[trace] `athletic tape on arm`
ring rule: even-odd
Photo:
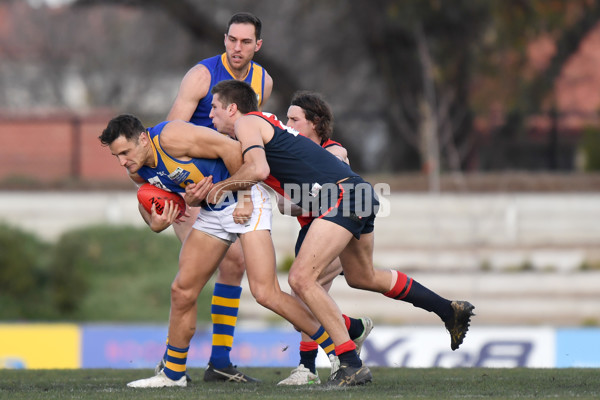
[[[250,146],[243,151],[242,156],[244,159],[245,154],[250,150],[254,148],[260,148],[264,150],[264,146],[258,145],[254,145]]]

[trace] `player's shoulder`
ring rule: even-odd
[[[263,123],[267,123],[266,121],[266,117],[263,112],[258,111],[254,111],[243,115],[236,120],[234,124],[237,126],[249,125],[254,125]]]
[[[240,132],[248,132],[252,131],[256,132],[260,132],[262,137],[264,138],[272,136],[274,129],[277,123],[273,118],[272,114],[257,111],[255,112],[251,112],[244,115],[237,119],[234,123],[235,127],[236,136],[238,136]]]
[[[189,125],[194,125],[189,122],[179,119],[174,119],[172,120],[163,122],[162,124],[164,124],[163,132],[168,131],[175,131],[178,129],[180,129],[185,126],[186,127]]]
[[[195,80],[210,79],[211,77],[211,73],[209,69],[206,65],[199,63],[190,68],[186,74],[187,77]]]
[[[281,121],[277,117],[277,116],[271,113],[260,111],[254,111],[244,115],[241,119],[243,118],[247,121],[253,121],[251,123],[256,123],[266,125],[270,125],[278,127],[284,129],[285,127]]]
[[[329,138],[327,139],[321,143],[321,145],[323,148],[327,148],[333,146],[338,146],[343,147],[340,143]]]
[[[212,68],[219,64],[221,62],[222,54],[218,55],[216,55],[202,60],[197,63],[196,66],[200,65],[204,66],[208,68]]]
[[[189,122],[179,119],[175,119],[170,121],[166,121],[164,126],[162,130],[160,139],[163,146],[175,141],[176,142],[181,141],[188,138],[190,134],[198,128],[198,127]]]
[[[265,82],[269,83],[270,82],[272,86],[273,80],[273,79],[266,69],[264,69],[265,78]]]

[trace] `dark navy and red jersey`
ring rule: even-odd
[[[297,194],[292,196],[290,191],[300,187],[303,192],[309,192],[315,195],[323,185],[336,183],[346,178],[358,176],[348,165],[316,143],[291,128],[284,125],[273,114],[258,112],[252,112],[247,115],[255,115],[263,118],[273,126],[274,134],[271,140],[265,144],[266,157],[272,175],[264,182],[275,190],[301,206],[301,202],[296,202]]]
[[[282,124],[274,115],[260,112],[253,112],[249,114],[263,118],[273,126],[274,134],[270,141],[264,144],[265,153],[271,174],[264,182],[314,217],[332,222],[348,230],[358,240],[362,234],[371,233],[374,228],[374,220],[379,206],[379,202],[372,186],[351,170],[347,164],[325,149],[300,133]]]
[[[310,224],[314,218],[313,216],[307,216],[301,215],[296,217],[301,227],[305,227],[305,226]],[[323,140],[320,144],[322,148],[326,149],[332,146],[338,146],[342,147],[340,143],[328,138],[329,139]]]

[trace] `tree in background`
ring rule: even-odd
[[[396,164],[393,169],[415,168],[417,159],[423,171],[434,174],[441,169],[455,171],[478,168],[482,163],[477,158],[479,135],[475,125],[476,118],[487,119],[493,128],[492,134],[497,142],[490,148],[492,157],[506,157],[497,148],[517,139],[524,126],[527,116],[549,111],[555,82],[568,59],[578,48],[579,44],[596,24],[600,16],[600,7],[597,2],[585,0],[569,2],[534,0],[483,1],[463,0],[448,4],[437,0],[419,1],[378,0],[373,7],[363,7],[357,2],[352,2],[355,21],[367,21],[371,29],[364,31],[369,50],[385,82],[388,105],[385,117],[390,130],[391,149],[401,148],[404,141],[419,154],[408,163],[400,157],[395,157]],[[545,36],[555,43],[556,51],[547,58],[547,63],[536,68],[530,65],[531,44]],[[507,165],[500,159],[496,167]]]
[[[288,100],[295,89],[320,90],[333,105],[336,118],[336,138],[345,143],[357,171],[426,171],[434,178],[437,171],[468,171],[559,166],[560,130],[556,129],[538,156],[524,146],[529,142],[528,122],[534,116],[554,114],[557,127],[563,114],[556,104],[555,83],[565,65],[600,18],[600,4],[591,0],[455,0],[452,4],[438,0],[376,0],[370,3],[340,0],[322,1],[307,0],[290,2],[237,0],[208,1],[194,0],[75,0],[70,8],[58,10],[38,9],[26,11],[26,2],[6,1],[3,9],[11,14],[2,21],[31,21],[4,25],[0,38],[0,55],[4,59],[0,76],[0,106],[26,108],[44,103],[69,107],[82,103],[89,107],[110,107],[139,114],[151,120],[162,120],[175,96],[181,76],[196,61],[221,49],[225,24],[231,13],[242,10],[253,11],[263,19],[265,44],[256,60],[267,67],[275,80],[274,92],[267,109],[284,117]],[[535,61],[532,53],[541,49],[547,53]],[[23,61],[35,61],[22,69]],[[521,158],[512,154],[520,148]]]

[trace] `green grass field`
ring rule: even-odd
[[[370,385],[340,390],[328,390],[322,385],[307,387],[280,387],[275,384],[288,374],[291,368],[245,368],[244,371],[262,380],[259,384],[202,383],[202,369],[193,369],[189,371],[193,381],[187,388],[133,389],[125,387],[128,381],[150,376],[151,370],[111,370],[107,369],[61,370],[0,370],[0,399],[146,399],[244,399],[361,399],[470,399],[474,398],[497,399],[539,398],[544,399],[600,399],[600,371],[596,369],[491,369],[474,368],[454,369],[419,369],[371,368],[375,379]],[[320,377],[328,377],[328,370],[320,370]]]

